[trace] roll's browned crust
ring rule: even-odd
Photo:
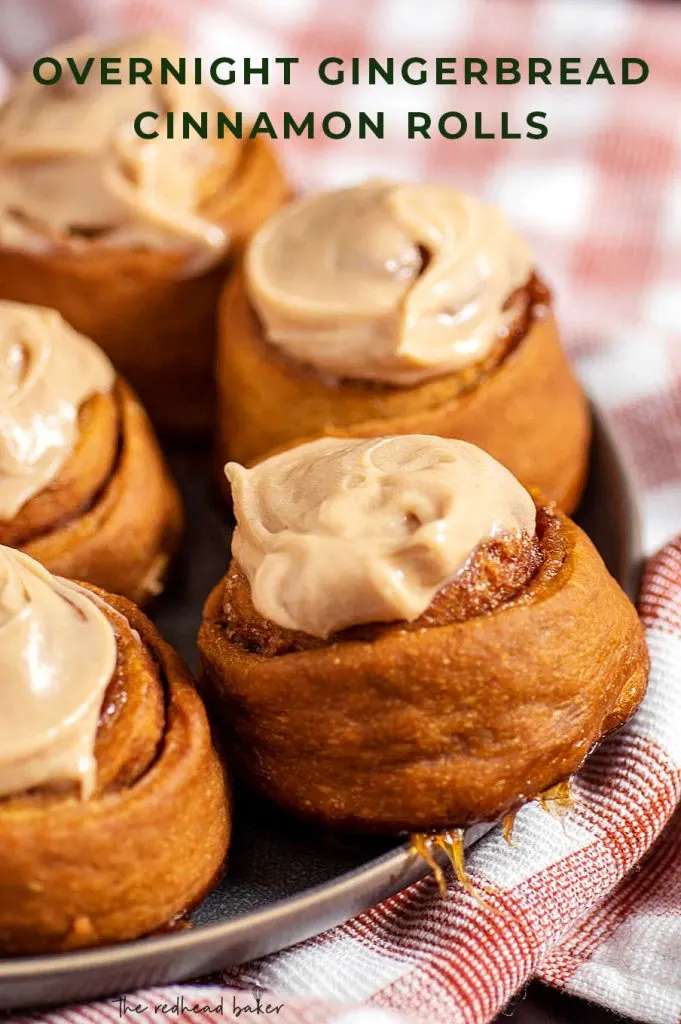
[[[133,603],[90,587],[105,603],[100,606],[117,631],[118,665],[104,699],[96,741],[97,783],[94,796],[83,802],[73,787],[60,791],[42,788],[0,800],[0,954],[33,954],[74,949],[132,939],[166,925],[197,903],[221,874],[230,836],[231,816],[229,792],[222,766],[212,744],[208,722],[187,667]]]
[[[130,389],[120,379],[111,394],[92,397],[79,411],[79,441],[55,481],[26,503],[13,520],[0,523],[0,543],[20,548],[56,574],[86,581],[143,604],[161,591],[171,558],[180,540],[183,517],[180,496],[168,470],[146,414]]]
[[[139,393],[156,426],[167,433],[197,435],[211,429],[216,308],[228,264],[250,235],[287,199],[288,189],[270,146],[258,139],[243,143],[242,156],[235,173],[206,202],[206,213],[229,230],[231,242],[226,258],[199,276],[182,277],[184,256],[175,252],[115,249],[96,244],[75,251],[66,247],[35,253],[0,247],[0,298],[55,307],[73,327],[98,343]]]
[[[630,716],[642,698],[647,681],[648,656],[638,616],[585,534],[559,511],[544,507],[538,514],[537,549],[485,549],[463,576],[441,592],[417,622],[357,627],[322,640],[286,630],[262,619],[252,606],[247,582],[235,565],[207,599],[199,640],[202,662],[201,687],[221,718],[238,771],[282,807],[325,824],[369,831],[421,831],[467,826],[479,820],[495,820],[573,773],[600,739]]]
[[[409,387],[386,386],[370,382],[328,380],[311,368],[291,360],[266,341],[248,298],[242,269],[232,275],[221,300],[216,378],[218,395],[218,454],[223,464],[230,459],[249,466],[280,450],[323,436],[373,437],[394,434],[423,433],[466,440],[488,451],[526,485],[537,489],[569,513],[576,507],[585,482],[590,432],[588,403],[563,354],[547,288],[535,277],[511,300],[518,309],[517,329],[499,340],[486,360],[475,367]]]

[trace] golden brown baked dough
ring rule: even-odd
[[[109,248],[95,244],[74,250],[59,246],[40,253],[0,247],[0,297],[55,308],[79,331],[94,340],[108,353],[117,368],[138,391],[154,423],[162,430],[177,434],[205,434],[211,426],[213,382],[212,373],[218,298],[228,266],[253,231],[286,200],[289,191],[271,148],[261,139],[243,142],[241,158],[228,180],[206,182],[206,216],[227,228],[231,239],[227,258],[196,276],[181,276],[186,253],[167,250]]]
[[[577,504],[585,482],[590,429],[587,401],[562,351],[548,288],[535,276],[508,301],[517,308],[516,330],[501,338],[481,364],[409,387],[398,387],[354,380],[330,381],[310,367],[294,362],[266,340],[249,302],[242,270],[232,275],[221,300],[217,367],[218,411],[218,450],[222,463],[231,460],[250,465],[282,449],[324,436],[374,437],[389,434],[434,434],[468,441],[488,451],[527,486],[535,487],[569,513]]]
[[[425,614],[415,622],[355,627],[323,639],[284,629],[261,618],[252,606],[247,580],[235,563],[207,600],[199,641],[203,667],[201,687],[220,715],[237,768],[247,779],[284,808],[326,824],[373,831],[426,830],[465,826],[480,820],[494,820],[573,773],[604,734],[625,722],[644,696],[649,660],[637,614],[585,534],[556,508],[538,504],[537,537],[483,544],[462,574],[440,592]]]
[[[118,654],[117,669],[104,698],[96,742],[97,784],[91,799],[80,800],[73,786],[59,791],[41,788],[0,800],[0,950],[3,954],[40,953],[73,949],[132,939],[167,924],[197,903],[219,878],[229,841],[231,818],[229,795],[222,766],[212,745],[207,718],[186,666],[133,603],[89,587],[103,601],[100,606],[115,629]]]
[[[0,543],[21,549],[58,575],[81,579],[143,603],[159,593],[180,538],[183,517],[179,493],[168,471],[146,413],[126,384],[118,380],[112,393],[92,396],[82,407],[79,414],[79,437],[76,446],[54,481],[27,502],[10,522],[0,522]]]

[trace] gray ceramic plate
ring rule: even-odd
[[[249,793],[237,793],[236,826],[229,871],[221,886],[204,900],[192,916],[195,928],[92,951],[0,961],[0,1010],[108,996],[151,984],[187,979],[280,949],[317,933],[376,903],[426,873],[425,865],[411,858],[406,846],[396,840],[371,842],[323,834],[258,803]],[[194,451],[168,453],[186,500],[189,524],[183,561],[170,588],[152,613],[163,634],[194,664],[196,636],[204,597],[226,568],[230,525],[211,488],[208,456]],[[600,415],[596,414],[588,487],[577,518],[597,545],[609,568],[631,595],[635,591],[640,551],[640,540],[635,491],[616,442]]]

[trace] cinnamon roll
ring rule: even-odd
[[[51,571],[92,583],[142,604],[160,592],[181,533],[182,511],[179,494],[168,472],[147,416],[128,386],[117,376],[107,357],[91,341],[74,330],[53,310],[0,300],[0,544],[15,546],[43,563]]]
[[[81,86],[63,76],[54,86],[39,85],[29,71],[20,78],[0,112],[0,298],[53,306],[78,330],[96,341],[140,394],[157,426],[176,433],[202,433],[210,427],[216,304],[227,267],[248,236],[284,201],[288,191],[272,152],[262,140],[179,138],[140,139],[132,129],[138,112],[185,109],[197,116],[222,109],[219,96],[201,85],[181,85],[172,78],[107,86],[90,74]],[[161,57],[175,57],[178,47],[174,41],[151,35],[114,45],[82,41],[66,44],[56,56],[72,57],[80,67],[88,57],[147,57],[156,68]]]
[[[201,687],[217,711],[237,768],[251,783],[284,808],[324,824],[388,832],[453,828],[498,818],[573,774],[604,734],[625,722],[643,697],[649,660],[638,615],[583,532],[554,506],[532,496],[502,465],[471,444],[423,434],[371,439],[321,439],[266,459],[251,469],[227,465],[237,523],[229,571],[207,600],[199,640],[202,662]]]
[[[45,953],[132,939],[167,924],[198,902],[220,876],[229,840],[230,806],[223,768],[212,745],[208,723],[187,668],[132,602],[55,576],[20,551],[0,547],[0,635],[2,639],[3,684],[0,688],[0,954]]]
[[[220,455],[249,465],[275,452],[321,436],[367,437],[406,433],[425,433],[467,440],[487,450],[528,486],[535,487],[568,512],[577,504],[585,478],[590,427],[586,400],[562,352],[548,289],[538,275],[531,252],[496,209],[446,187],[374,182],[300,200],[277,213],[253,236],[240,271],[229,281],[222,301],[217,371]]]

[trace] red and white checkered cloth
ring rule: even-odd
[[[299,56],[292,86],[235,86],[229,93],[232,105],[247,112],[268,110],[276,122],[280,112],[385,110],[389,130],[384,140],[291,140],[278,143],[281,158],[301,188],[334,185],[373,175],[450,181],[499,202],[535,246],[539,264],[557,291],[565,341],[591,394],[614,418],[641,479],[645,548],[653,552],[681,527],[681,4],[635,0],[341,0],[1,0],[0,53],[6,61],[1,79],[58,40],[84,32],[111,35],[164,24],[184,36],[191,50],[205,56]],[[452,883],[445,899],[429,878],[331,932],[230,974],[230,985],[259,984],[277,994],[280,1024],[387,1024],[398,1021],[487,1022],[532,976],[641,1020],[666,1024],[681,1021],[681,812],[674,812],[681,795],[681,540],[649,562],[641,606],[653,662],[649,694],[634,721],[595,752],[575,784],[576,807],[563,824],[532,804],[519,813],[511,848],[495,830],[477,844],[467,860],[474,881],[496,889],[486,909]],[[650,80],[638,87],[584,86],[322,86],[315,77],[318,61],[327,56],[526,56],[643,57],[650,63]],[[406,140],[405,109],[433,112],[483,110],[486,125],[498,125],[501,110],[522,122],[528,110],[546,110],[550,131],[546,140]],[[120,1020],[115,1004],[101,1003],[30,1018],[55,1024]],[[149,1007],[184,994],[188,1002],[214,1001],[229,988],[185,985],[138,994]],[[234,1020],[228,993],[222,1020]],[[663,838],[649,850],[671,817]]]

